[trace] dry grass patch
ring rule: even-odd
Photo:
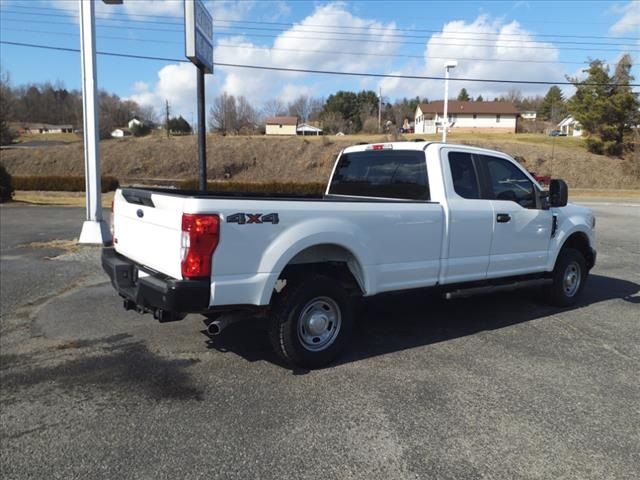
[[[85,192],[67,192],[45,191],[14,191],[13,201],[35,205],[52,205],[59,206],[82,207],[86,205]],[[111,207],[111,203],[114,196],[114,192],[110,192],[102,195],[102,207],[107,209]]]
[[[285,137],[209,135],[207,140],[208,170],[207,175],[210,180],[221,180],[228,178],[234,181],[263,183],[284,181],[298,183],[326,183],[336,157],[343,148],[362,142],[387,142],[396,140],[393,135],[370,135]],[[591,154],[582,147],[583,139],[570,137],[551,137],[533,134],[452,133],[450,141],[502,151],[518,158],[528,169],[537,173],[565,179],[571,188],[622,189],[640,189],[640,176],[631,174],[624,160]],[[164,179],[185,180],[196,179],[198,170],[196,136],[170,137],[151,135],[146,137],[107,140],[100,143],[103,174],[117,177],[123,185],[133,181],[148,183],[150,179]],[[49,175],[84,175],[83,153],[81,143],[43,148],[17,149],[2,151],[2,162],[11,175],[38,175],[45,171]],[[439,140],[439,136],[417,135],[400,136],[400,140]]]
[[[78,239],[76,238],[71,240],[65,239],[56,239],[48,241],[38,242],[33,242],[26,244],[19,245],[19,247],[24,248],[54,249],[58,249],[63,250],[67,252],[74,252],[78,251],[81,247],[78,243]]]

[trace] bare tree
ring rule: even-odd
[[[210,131],[218,131],[224,133],[239,133],[243,130],[247,130],[251,131],[255,130],[259,121],[259,115],[244,96],[236,97],[225,92],[215,98],[209,113],[209,121]]]
[[[264,103],[262,110],[264,115],[273,117],[274,116],[281,116],[286,115],[287,109],[283,102],[278,99],[271,99]]]
[[[299,95],[296,99],[289,103],[288,108],[288,113],[289,115],[298,117],[302,122],[306,122],[309,118],[311,112],[312,104],[312,100],[309,96],[305,95]]]
[[[310,99],[309,113],[308,116],[308,121],[316,121],[320,120],[320,117],[323,111],[325,102],[324,98],[318,98],[314,97]]]
[[[224,92],[215,98],[209,114],[209,119],[210,131],[218,131],[223,133],[227,133],[234,130],[236,123],[236,101],[234,96]]]
[[[517,89],[510,89],[506,94],[500,97],[500,100],[506,101],[511,103],[517,107],[519,107],[522,102],[523,98],[522,92]]]
[[[237,123],[235,126],[235,131],[239,132],[242,130],[254,131],[257,127],[260,119],[257,111],[253,108],[248,100],[243,96],[237,97],[236,108],[236,115]]]

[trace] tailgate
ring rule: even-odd
[[[142,189],[126,188],[117,190],[114,199],[114,247],[117,252],[134,261],[150,269],[178,279],[182,278],[181,269],[181,255],[182,215],[185,198],[177,195],[170,195],[149,191]]]

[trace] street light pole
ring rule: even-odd
[[[86,219],[82,227],[79,243],[88,244],[104,244],[110,242],[110,233],[102,217],[100,165],[100,161],[98,144],[99,140],[99,130],[97,96],[97,82],[95,44],[95,15],[94,2],[90,0],[79,0],[80,25],[81,33],[82,89],[83,97],[83,124],[86,196]]]
[[[453,60],[450,60],[445,63],[445,77],[444,100],[444,122],[443,129],[442,142],[446,142],[447,138],[448,124],[448,98],[449,76],[449,71],[457,66],[457,61]]]

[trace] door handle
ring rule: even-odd
[[[510,221],[511,220],[511,216],[509,214],[503,213],[498,213],[496,219],[498,223],[506,223]]]

